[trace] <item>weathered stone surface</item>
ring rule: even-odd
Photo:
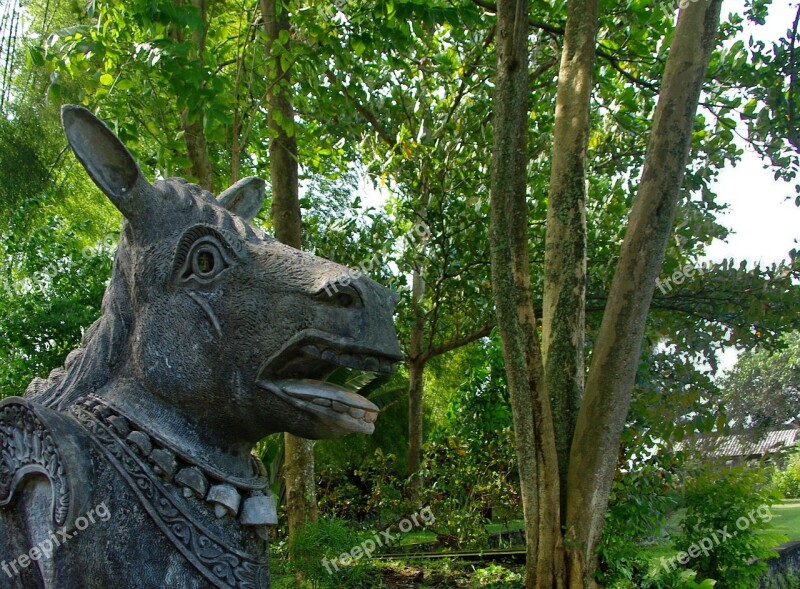
[[[153,588],[196,589],[209,587],[269,589],[270,583],[266,525],[277,521],[263,467],[251,454],[253,444],[268,434],[285,431],[308,438],[334,437],[354,432],[371,433],[379,410],[367,400],[323,381],[338,366],[387,371],[402,357],[391,320],[397,297],[376,283],[337,264],[284,246],[249,223],[264,201],[264,182],[254,177],[240,181],[218,197],[175,177],[149,184],[123,144],[89,110],[65,106],[62,117],[69,144],[93,180],[126,218],[100,318],[85,334],[83,347],[70,353],[64,367],[30,384],[24,398],[6,398],[0,406],[0,587],[63,589]]]

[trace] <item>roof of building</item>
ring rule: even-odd
[[[678,444],[678,449],[685,449],[689,446],[693,446],[714,456],[721,457],[753,456],[774,453],[793,447],[800,438],[800,429],[793,428],[769,431],[757,438],[749,434],[737,434],[726,436],[708,437]]]

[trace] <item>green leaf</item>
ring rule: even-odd
[[[358,39],[353,39],[351,44],[353,49],[357,56],[361,56],[365,52],[366,48],[365,44],[362,40]]]
[[[100,76],[99,80],[101,84],[107,86],[111,86],[114,82],[114,78],[115,77],[110,74],[106,73]]]

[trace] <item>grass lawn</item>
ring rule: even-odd
[[[774,516],[772,522],[778,532],[788,537],[789,540],[800,540],[800,500],[787,500],[780,504],[773,507],[772,512]]]
[[[771,522],[775,531],[787,537],[789,541],[800,540],[800,500],[787,500],[772,507],[773,518]],[[655,562],[660,562],[662,557],[669,559],[677,555],[678,551],[673,548],[667,537],[662,542],[643,548],[642,552]],[[686,511],[681,509],[671,516],[665,526],[670,534],[680,531],[680,522]]]

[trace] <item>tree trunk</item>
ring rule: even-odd
[[[412,476],[418,473],[421,463],[423,436],[423,380],[425,363],[411,359],[408,363],[409,379],[409,425],[407,476]],[[410,482],[409,495],[413,498],[419,497],[417,492],[421,487],[421,482],[418,477]]]
[[[190,110],[187,106],[181,114],[181,128],[184,133],[184,142],[186,146],[188,159],[191,163],[190,173],[200,186],[213,193],[214,189],[214,177],[203,126],[203,114],[202,109]],[[203,54],[205,50],[207,31],[207,0],[192,0],[192,4],[198,9],[201,19],[201,29],[193,31],[192,37],[197,51],[198,62],[202,68],[204,63]]]
[[[590,130],[590,99],[592,93],[598,19],[598,0],[570,0],[568,10],[558,83],[553,141],[552,164],[548,204],[542,322],[542,352],[544,361],[545,387],[551,400],[559,468],[562,521],[566,513],[567,476],[571,444],[584,387],[585,371],[584,351],[586,274],[586,155]]]
[[[279,0],[259,0],[267,37],[268,79],[273,81],[267,96],[268,108],[268,124],[274,135],[270,143],[270,170],[272,194],[272,218],[275,236],[280,242],[301,249],[301,215],[298,194],[298,170],[297,147],[293,126],[294,116],[291,100],[291,86],[290,73],[281,66],[280,55],[286,47],[285,43],[281,48],[279,39],[281,31],[290,31],[289,15],[286,6]],[[293,436],[287,433],[285,437],[285,475],[290,547],[297,531],[307,522],[316,520],[318,515],[316,496],[313,441]]]
[[[528,229],[526,191],[528,107],[528,0],[499,0],[497,16],[497,71],[495,83],[491,197],[490,242],[493,290],[498,324],[502,340],[516,437],[527,542],[526,589],[564,587],[563,545],[560,531],[558,469],[550,403],[544,388],[543,369],[531,289],[528,244]]]
[[[181,114],[181,127],[184,132],[184,140],[187,150],[187,155],[191,164],[190,173],[199,185],[210,192],[214,193],[214,184],[213,171],[209,156],[202,123],[202,113],[191,113],[187,107]]]
[[[640,357],[646,318],[673,224],[676,207],[689,155],[696,110],[719,24],[722,0],[701,0],[689,4],[681,12],[667,61],[639,190],[630,215],[628,226],[593,355],[572,448],[568,479],[567,541],[570,587],[587,588],[596,586],[593,576],[596,568],[595,550],[601,533],[610,490],[616,466],[621,434],[626,419]]]
[[[408,457],[406,476],[411,477],[418,473],[421,464],[424,435],[423,405],[424,381],[424,373],[427,361],[424,357],[425,310],[423,306],[425,291],[425,281],[423,275],[424,259],[415,263],[412,276],[411,306],[414,323],[411,327],[410,336],[408,368],[409,372]],[[420,171],[420,197],[416,210],[415,222],[427,222],[431,194],[427,168],[423,167]],[[427,108],[423,110],[423,124],[422,140],[423,144],[429,144],[431,137],[431,128],[430,113]],[[420,477],[413,477],[408,488],[410,499],[417,501],[423,482]]]

